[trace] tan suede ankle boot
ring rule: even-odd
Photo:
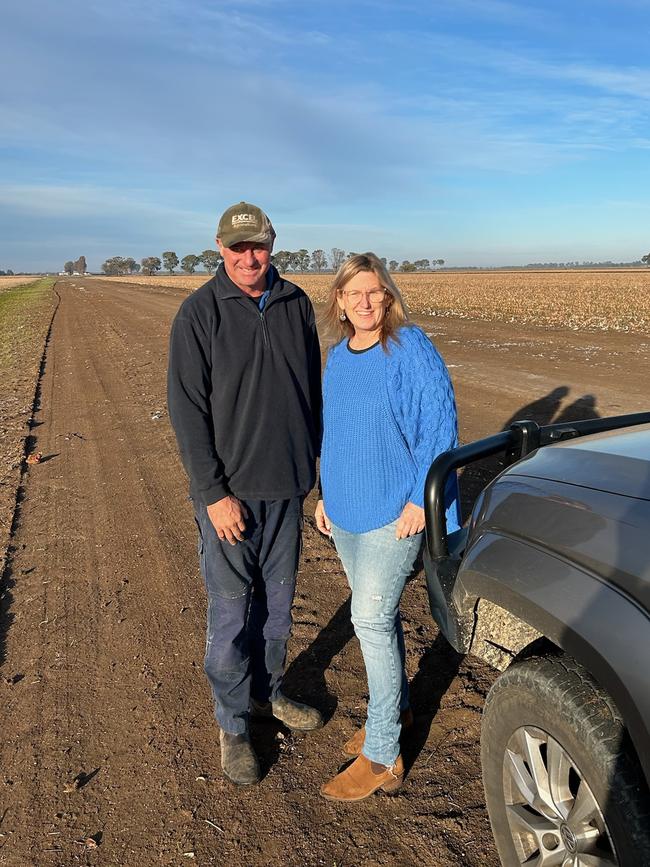
[[[361,753],[347,768],[322,786],[320,790],[321,795],[327,799],[331,800],[351,802],[365,799],[380,789],[387,792],[395,792],[403,783],[404,768],[402,759],[400,755],[392,767],[380,766],[385,769],[376,774],[372,768],[372,762]]]

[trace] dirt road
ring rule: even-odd
[[[286,691],[323,708],[329,720],[324,730],[299,737],[271,724],[253,730],[266,777],[255,790],[236,790],[219,775],[218,734],[202,669],[205,602],[197,566],[195,530],[165,406],[166,353],[169,324],[185,292],[171,288],[138,288],[111,281],[59,281],[60,298],[47,349],[34,435],[45,460],[27,471],[12,542],[0,628],[0,691],[3,716],[0,768],[0,864],[18,867],[98,864],[137,867],[190,864],[270,865],[496,865],[480,784],[478,749],[480,709],[493,675],[486,667],[453,654],[430,620],[421,576],[408,585],[403,604],[416,728],[405,755],[411,773],[398,797],[377,796],[354,807],[321,801],[316,789],[341,763],[340,746],[363,718],[365,698],[361,657],[350,627],[346,585],[333,550],[319,538],[308,516]],[[648,343],[625,335],[587,334],[432,318],[419,320],[441,349],[455,380],[464,441],[492,433],[520,413],[542,420],[647,409]]]

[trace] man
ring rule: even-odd
[[[205,667],[215,702],[215,715],[220,727],[221,761],[224,774],[236,784],[249,785],[260,781],[259,764],[249,739],[249,715],[277,718],[293,730],[308,731],[323,725],[319,711],[285,697],[281,691],[300,547],[303,498],[315,483],[315,462],[320,436],[320,351],[311,302],[300,288],[281,278],[270,262],[275,232],[267,215],[256,206],[243,202],[228,208],[220,219],[216,241],[224,261],[212,278],[184,301],[172,325],[168,378],[168,407],[190,486],[199,533],[200,563],[208,594],[208,610]]]

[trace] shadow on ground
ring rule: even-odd
[[[562,401],[569,395],[570,389],[563,384],[542,397],[522,407],[511,416],[502,427],[502,431],[507,431],[514,422],[528,420],[534,421],[541,426],[558,423],[568,424],[580,420],[600,418],[600,413],[596,410],[597,397],[591,394],[581,396],[562,409]],[[503,455],[497,455],[467,466],[459,474],[463,522],[469,517],[473,504],[481,490],[503,470],[505,465]]]

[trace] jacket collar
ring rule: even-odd
[[[220,264],[218,267],[213,279],[214,289],[215,295],[220,299],[226,299],[233,298],[240,299],[247,296],[241,290],[228,276],[224,265]],[[271,294],[268,304],[275,296],[288,294],[295,289],[293,285],[282,280],[275,266],[271,265],[267,277],[267,288],[271,290]]]
[[[212,280],[214,288],[214,292],[217,297],[222,299],[229,298],[245,298],[246,294],[231,280],[222,264],[220,264]],[[267,273],[266,288],[272,290],[272,295],[284,293],[286,285],[285,281],[279,275],[275,266],[271,265]]]

